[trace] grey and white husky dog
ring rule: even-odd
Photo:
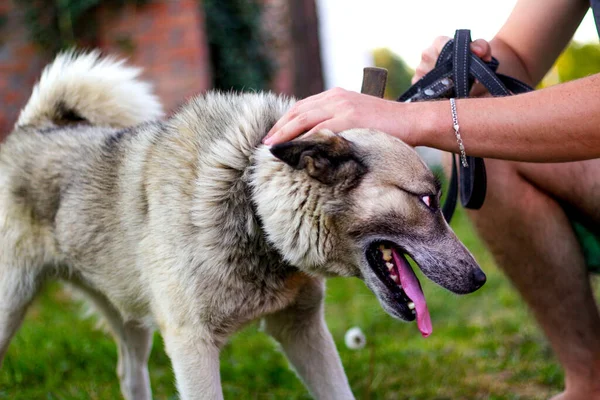
[[[360,277],[372,291],[386,311],[394,317],[409,321],[416,320],[423,335],[431,333],[431,324],[423,292],[405,256],[411,256],[426,276],[454,293],[469,293],[483,285],[486,276],[446,223],[438,207],[440,188],[431,172],[411,147],[385,133],[356,128],[336,134],[326,131],[269,148],[260,142],[270,128],[295,101],[268,93],[236,94],[208,93],[192,99],[169,118],[161,121],[163,109],[148,85],[138,79],[139,70],[95,52],[84,54],[64,53],[45,69],[14,129],[0,148],[0,362],[38,287],[49,278],[63,279],[86,294],[105,318],[119,346],[118,374],[125,399],[149,399],[151,395],[147,366],[153,329],[160,329],[173,366],[181,399],[220,399],[219,351],[230,335],[251,320],[263,318],[264,330],[275,338],[314,397],[321,399],[349,399],[354,398],[323,315],[324,279],[328,276]]]

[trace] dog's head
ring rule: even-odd
[[[361,277],[375,294],[386,311],[394,317],[410,321],[416,318],[421,332],[426,336],[432,331],[425,299],[418,280],[405,258],[410,256],[427,277],[450,291],[461,294],[473,292],[484,284],[486,277],[470,253],[457,238],[443,218],[440,208],[440,186],[436,178],[413,149],[401,141],[381,132],[354,128],[337,135],[326,131],[270,148],[271,160],[257,175],[254,184],[256,206],[270,241],[288,262],[310,273]]]

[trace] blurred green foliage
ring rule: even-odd
[[[88,10],[97,4],[99,0],[60,0],[56,2],[49,3],[42,0],[22,0],[16,4],[23,10],[24,16],[24,22],[29,32],[30,38],[36,44],[43,50],[51,54],[68,47],[74,45],[75,30],[77,27],[80,17]]]
[[[148,0],[58,0],[50,2],[43,0],[20,0],[15,3],[23,12],[24,23],[27,27],[31,40],[38,45],[41,50],[50,54],[54,54],[61,50],[87,43],[92,43],[95,35],[95,19],[90,14],[96,6],[102,3],[117,7],[126,4],[143,4]]]
[[[265,33],[261,28],[262,2],[254,0],[204,0],[202,3],[205,11],[207,36],[212,59],[213,75],[213,86],[218,89],[227,90],[243,91],[267,89],[274,67],[265,47]]]
[[[552,68],[543,80],[538,86],[538,88],[548,87],[554,84],[565,82],[580,78],[600,72],[600,44],[593,44],[591,43],[583,44],[572,41],[569,45],[557,60]]]
[[[387,85],[386,83],[385,97],[389,99],[396,99],[411,86],[411,80],[414,72],[404,61],[401,57],[386,48],[380,48],[373,51],[374,64],[378,67],[385,68],[389,71]]]
[[[573,41],[556,62],[556,66],[560,81],[564,82],[600,72],[600,45],[596,44],[580,44]]]

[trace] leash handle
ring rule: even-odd
[[[491,61],[485,62],[473,54],[470,49],[471,38],[469,30],[460,29],[455,32],[455,36],[443,47],[437,60],[435,68],[423,77],[400,96],[397,100],[401,102],[424,101],[436,99],[453,97],[462,98],[468,97],[472,86],[476,80],[483,84],[493,97],[504,96],[527,92],[533,90],[530,86],[513,78],[496,72],[499,64],[498,60],[492,57]],[[449,223],[455,210],[459,191],[461,202],[465,208],[479,209],[484,203],[487,185],[484,159],[477,157],[467,156],[468,168],[461,166],[459,175],[455,155],[453,155],[453,167],[447,199],[441,209],[445,218]]]
[[[455,97],[460,98],[467,98],[473,82],[470,78],[470,46],[471,40],[470,31],[462,29],[455,32],[453,51],[453,72],[455,88]]]

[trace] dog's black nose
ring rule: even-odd
[[[475,289],[477,289],[484,285],[487,279],[485,274],[480,268],[476,268],[472,270],[472,278],[473,282],[476,287]]]

